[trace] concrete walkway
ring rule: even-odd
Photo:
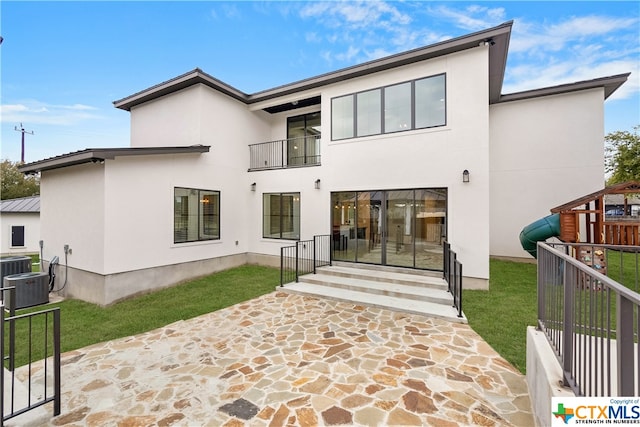
[[[98,344],[64,354],[62,358],[62,415],[44,422],[56,426],[196,426],[431,425],[533,426],[526,379],[491,348],[467,325],[411,314],[276,291],[248,302],[139,335]],[[42,374],[42,367],[32,366],[37,376]],[[17,375],[26,375],[22,367]]]

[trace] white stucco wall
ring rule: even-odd
[[[531,258],[520,246],[519,235],[522,228],[536,220],[550,214],[550,209],[603,188],[604,184],[604,93],[602,88],[492,105],[490,109],[491,229],[491,255]]]
[[[64,245],[68,244],[72,251],[68,258],[69,266],[80,269],[104,274],[105,258],[104,246],[105,238],[105,186],[104,165],[91,163],[43,172],[41,176],[41,234],[44,245],[43,258],[48,261],[54,256],[59,256],[61,266],[65,264]]]
[[[38,253],[40,249],[39,247],[40,233],[40,214],[36,212],[35,213],[29,212],[22,213],[10,212],[2,212],[0,215],[0,224],[1,246],[0,251],[3,255],[31,253]],[[12,239],[12,226],[24,226],[24,241],[25,245],[20,247],[14,247],[11,245]]]

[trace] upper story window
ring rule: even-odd
[[[295,165],[320,164],[320,144],[319,137],[321,134],[321,112],[311,113],[287,118],[287,165],[291,166]]]
[[[208,240],[213,240],[220,239],[220,191],[203,190],[177,187],[174,190],[174,243],[181,243]]]
[[[339,97],[332,98],[332,140],[336,140],[440,126],[446,125],[446,74],[438,75]]]

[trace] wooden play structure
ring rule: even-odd
[[[602,190],[589,194],[557,207],[551,209],[552,214],[559,214],[559,239],[568,243],[578,243],[619,245],[640,246],[640,215],[636,209],[632,209],[628,202],[628,195],[640,193],[640,181],[630,181],[606,187]],[[615,194],[624,195],[624,206],[622,210],[616,211],[616,215],[607,215],[605,207],[605,196]]]

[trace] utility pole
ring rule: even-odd
[[[23,126],[21,122],[20,124],[20,128],[19,129],[16,125],[14,128],[15,131],[21,132],[21,163],[25,163],[25,134],[35,135],[33,131],[26,131]]]

